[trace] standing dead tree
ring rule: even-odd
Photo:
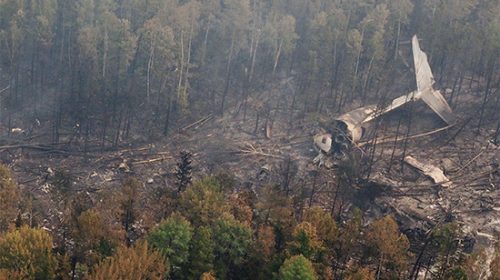
[[[282,163],[280,167],[282,180],[281,182],[282,188],[286,195],[288,197],[290,193],[290,188],[293,180],[298,171],[298,169],[297,165],[292,159],[290,156],[287,156]]]
[[[177,169],[175,173],[175,175],[177,179],[177,193],[179,193],[186,189],[186,188],[192,181],[192,165],[191,167],[192,159],[192,154],[189,152],[185,151],[181,151],[180,156],[180,162],[177,163]]]
[[[480,110],[479,120],[476,133],[479,134],[484,121],[485,113],[485,109],[488,103],[489,97],[490,95],[493,76],[494,71],[495,67],[495,59],[493,59],[490,63],[489,68],[486,87],[484,94],[484,97],[481,105]]]
[[[500,135],[500,119],[497,123],[496,130],[493,138],[493,142],[495,145],[499,145],[498,139]]]

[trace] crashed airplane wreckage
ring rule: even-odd
[[[370,105],[362,107],[346,113],[336,118],[327,132],[314,136],[314,145],[319,150],[319,154],[313,161],[323,166],[325,156],[332,156],[334,160],[341,160],[347,157],[351,149],[362,137],[367,127],[369,122],[410,102],[421,100],[427,104],[443,121],[450,125],[456,120],[450,107],[439,91],[433,89],[434,79],[426,54],[420,48],[418,40],[415,34],[412,39],[412,47],[417,86],[417,90],[394,99],[388,106],[381,108],[376,105]]]

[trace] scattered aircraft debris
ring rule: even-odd
[[[11,131],[12,134],[16,135],[21,134],[25,132],[23,129],[19,128],[12,128]]]
[[[417,90],[396,98],[388,105],[381,108],[377,105],[370,105],[362,107],[346,113],[334,119],[331,127],[327,129],[327,132],[314,136],[314,145],[319,151],[319,155],[312,161],[321,165],[325,165],[328,169],[332,164],[325,160],[325,156],[332,156],[334,161],[342,160],[347,157],[352,147],[358,143],[365,133],[369,122],[410,102],[421,100],[425,103],[445,122],[450,125],[455,121],[455,117],[450,107],[444,98],[438,90],[432,89],[435,82],[426,54],[420,48],[416,34],[412,39],[412,46],[416,79]]]
[[[411,156],[406,156],[404,160],[406,163],[414,167],[419,170],[424,174],[429,177],[434,181],[434,183],[438,184],[444,187],[450,187],[452,186],[452,182],[445,176],[443,170],[433,165],[429,164],[423,163]]]

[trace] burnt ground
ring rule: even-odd
[[[93,200],[102,192],[116,188],[125,177],[132,175],[140,179],[145,191],[164,186],[174,186],[175,181],[172,175],[180,150],[188,150],[193,153],[193,173],[196,178],[226,170],[236,177],[240,188],[251,188],[257,192],[262,185],[273,182],[289,185],[292,192],[299,198],[301,207],[320,205],[341,218],[354,206],[364,209],[366,221],[393,212],[404,229],[418,229],[427,230],[444,221],[453,220],[458,222],[466,234],[478,240],[477,244],[488,246],[500,233],[499,166],[500,150],[491,140],[495,132],[496,120],[488,117],[481,129],[477,129],[481,89],[464,90],[454,101],[452,106],[458,118],[456,126],[424,136],[412,137],[447,126],[429,109],[418,103],[391,113],[372,125],[379,128],[370,130],[362,143],[353,152],[357,171],[349,174],[349,189],[340,185],[339,171],[316,166],[311,162],[317,153],[313,148],[312,137],[335,116],[362,105],[355,101],[343,107],[341,112],[324,106],[321,114],[305,112],[295,99],[295,91],[284,83],[246,101],[249,105],[245,113],[245,102],[232,104],[224,116],[209,115],[188,121],[169,137],[146,144],[125,145],[83,153],[78,147],[70,128],[61,142],[73,144],[41,145],[50,141],[40,137],[12,136],[3,138],[3,145],[0,149],[1,160],[13,169],[23,192],[32,194],[42,210],[40,223],[48,229],[54,229],[61,217],[60,202],[53,195],[54,189],[49,180],[55,170],[68,170],[75,180],[71,192],[83,192]],[[453,185],[446,188],[434,183],[424,175],[402,162],[403,155],[410,155],[420,161],[432,164],[442,169]],[[50,124],[43,123],[33,131],[34,136],[50,130]],[[493,111],[496,106],[493,102],[487,110]],[[393,92],[394,98],[403,92]],[[332,97],[325,94],[325,100]],[[398,134],[398,142],[393,139]],[[404,136],[412,136],[407,141]]]

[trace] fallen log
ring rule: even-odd
[[[423,133],[412,135],[408,137],[396,138],[392,137],[384,138],[377,140],[377,144],[391,143],[404,141],[432,135],[449,129],[455,126],[455,124],[454,124],[444,127]],[[359,143],[358,146],[362,147],[363,146],[367,145],[373,142],[372,140],[368,141],[367,141]]]
[[[498,147],[497,147],[491,151],[488,151],[487,149],[491,143],[489,141],[487,145],[487,146],[474,157],[462,166],[456,173],[460,173],[462,171],[470,165],[475,161],[486,151],[490,152],[494,156],[495,156],[497,151],[500,148]]]
[[[209,115],[195,122],[184,127],[179,130],[184,131],[185,131],[191,128],[196,126],[201,125],[210,120],[213,116],[214,115],[210,114]]]
[[[152,159],[139,161],[133,162],[130,164],[136,165],[141,164],[145,164],[152,163],[165,160],[170,159],[172,159],[172,157],[159,157],[161,158],[156,158]]]
[[[39,151],[58,153],[70,154],[70,152],[68,151],[56,148],[52,145],[32,144],[13,144],[15,145],[10,145],[0,146],[0,151],[12,149],[26,149],[41,150]]]
[[[5,91],[10,88],[10,85],[4,88],[5,89],[0,90],[0,94],[4,92]]]
[[[262,148],[256,147],[249,143],[247,143],[244,145],[246,146],[241,148],[236,152],[244,155],[255,156],[261,156],[275,158],[284,159],[284,157],[277,155],[271,154],[267,152],[265,152]]]

